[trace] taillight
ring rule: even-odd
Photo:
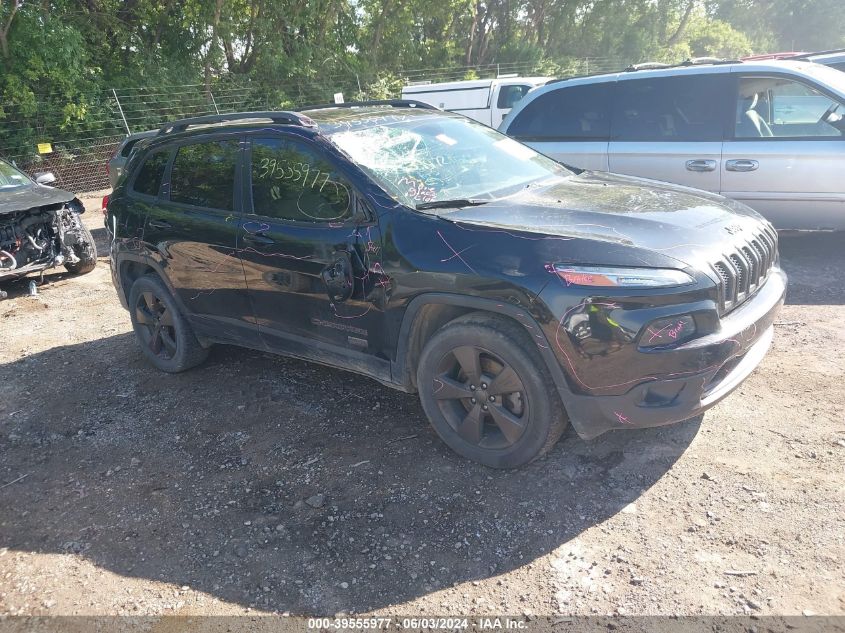
[[[109,200],[109,196],[105,195],[102,200],[102,212],[105,216],[107,212],[107,207]]]

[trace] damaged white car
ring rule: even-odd
[[[70,273],[83,274],[95,269],[97,257],[96,246],[90,233],[78,216],[85,211],[82,203],[71,193],[45,185],[56,179],[49,173],[39,175],[34,181],[7,162],[0,160],[0,281],[63,265]]]

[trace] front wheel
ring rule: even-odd
[[[130,292],[129,303],[131,322],[142,351],[145,356],[156,368],[169,373],[177,373],[191,368],[203,362],[208,354],[208,349],[202,347],[186,319],[182,316],[174,299],[160,278],[153,275],[145,275],[137,279],[133,284]]]
[[[491,467],[512,468],[526,464],[549,450],[561,436],[568,422],[555,387],[536,348],[518,324],[502,318],[474,313],[447,324],[428,341],[420,357],[417,380],[421,403],[434,428],[447,445],[461,455]]]

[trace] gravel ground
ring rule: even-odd
[[[230,346],[217,348],[201,368],[172,377],[144,363],[110,282],[107,258],[91,274],[75,278],[53,271],[35,299],[27,296],[26,282],[6,284],[11,296],[0,307],[0,614],[241,614],[246,612],[424,614],[845,614],[845,526],[843,476],[845,449],[845,333],[845,252],[842,235],[782,237],[782,262],[791,279],[788,303],[778,320],[773,348],[760,367],[734,394],[698,420],[659,429],[615,432],[586,443],[569,433],[547,457],[512,473],[489,470],[453,455],[435,436],[415,396],[394,392],[364,377]],[[89,227],[100,228],[98,205],[87,200]]]

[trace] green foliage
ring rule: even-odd
[[[483,78],[500,72],[556,76],[608,71],[646,60],[676,61],[695,56],[734,57],[773,50],[845,47],[845,15],[839,0],[621,0],[598,2],[582,0],[157,0],[48,0],[41,2],[0,0],[0,81],[0,155],[30,156],[38,139],[69,141],[121,134],[123,123],[110,89],[121,94],[132,130],[154,127],[165,119],[228,107],[291,108],[302,104],[331,101],[337,91],[348,99],[398,97],[405,80]]]
[[[735,29],[731,25],[724,21],[716,19],[709,19],[702,16],[691,23],[688,29],[688,39],[687,44],[691,57],[712,56],[730,59],[737,59],[741,57],[750,55],[754,49],[752,42],[747,35]]]

